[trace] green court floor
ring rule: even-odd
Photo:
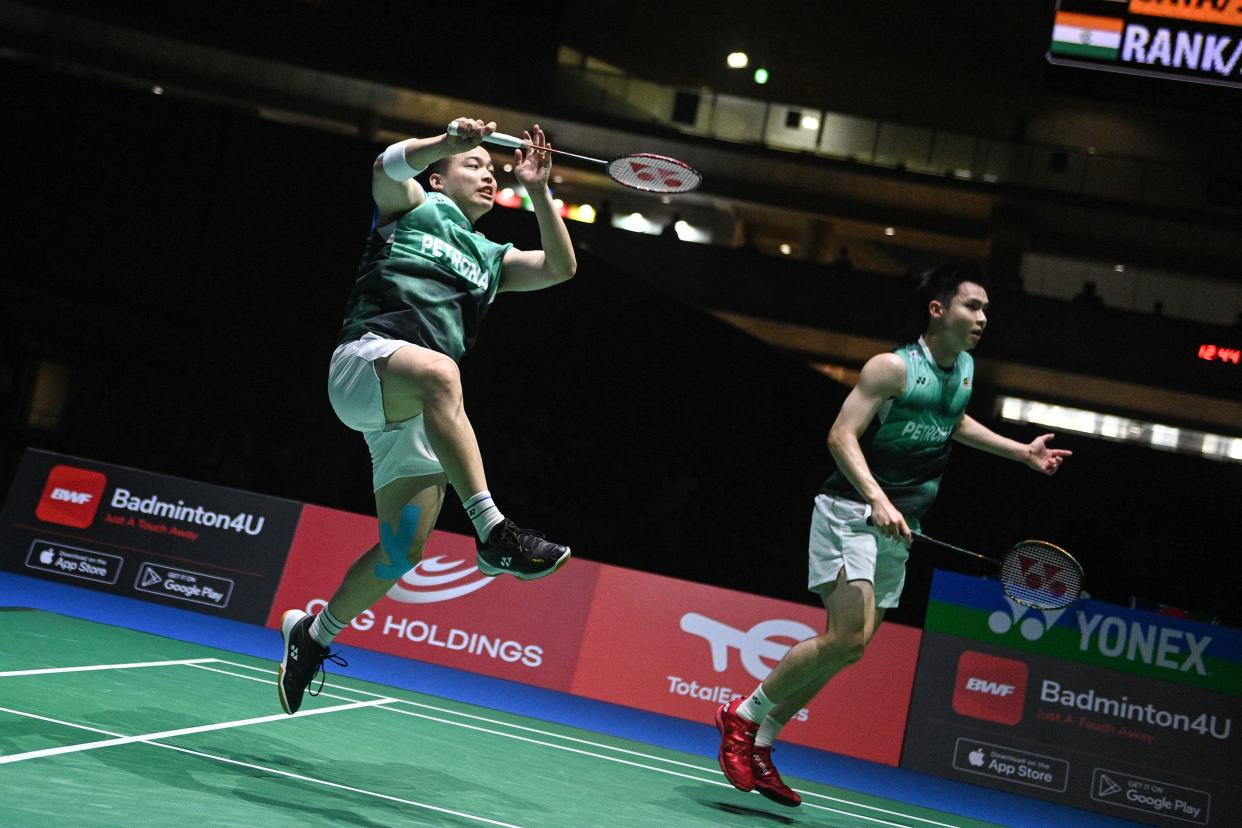
[[[521,826],[528,828],[747,826],[982,826],[988,823],[804,781],[787,779],[807,800],[800,809],[785,808],[729,786],[709,758],[337,676],[294,717],[281,713],[274,684],[275,663],[114,627],[36,611],[2,611],[0,615],[0,791],[5,792],[0,824],[7,826],[309,826]]]

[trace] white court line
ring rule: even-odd
[[[716,773],[715,768],[708,769],[697,765],[556,733],[402,699],[396,699],[397,703],[423,708],[484,722],[494,725],[515,728],[547,737],[566,740],[596,748],[626,754],[648,760],[684,767],[704,773]],[[717,779],[705,779],[678,773],[661,768],[601,755],[505,733],[387,707],[379,708],[409,715],[418,715],[439,722],[531,742],[537,744],[643,768],[727,787],[733,786]],[[958,828],[953,824],[834,796],[811,791],[799,790],[802,795],[889,815],[940,828]],[[221,659],[218,663],[259,672],[269,672],[265,669]],[[805,806],[871,819],[865,815],[842,811],[804,801]],[[254,681],[268,681],[222,670],[194,665],[201,668]],[[362,695],[375,696],[380,695],[356,688],[338,688]],[[350,700],[346,697],[324,692],[325,697]],[[892,825],[901,823],[885,823]]]
[[[214,658],[194,659],[111,664],[34,669],[0,672],[0,677],[9,677],[39,675],[78,672],[170,666],[187,665],[219,661]]]
[[[164,743],[142,740],[144,744],[278,775],[297,780],[362,794],[403,804],[452,815],[505,828],[522,828],[515,825],[441,807],[367,790],[290,772],[281,769],[257,765]],[[121,735],[102,729],[6,708],[0,708],[8,712],[27,717],[111,736]],[[310,714],[309,710],[307,714],[300,713],[283,717],[287,719]],[[326,708],[313,712],[326,712]]]
[[[0,764],[4,764],[137,742],[148,742],[158,739],[169,738],[289,719],[294,717],[282,713],[266,716],[130,736],[120,736],[116,738],[7,755],[0,755]],[[294,715],[298,717],[336,712],[356,708],[377,706],[395,701],[387,697],[368,701],[302,711]],[[0,706],[0,711],[21,715],[28,715],[21,711]]]
[[[457,722],[421,713],[389,707],[379,707],[379,709],[485,733],[612,762],[727,788],[733,788],[732,784],[715,779],[707,779],[678,771],[645,764],[613,756],[609,756],[572,747],[539,740],[516,734],[503,732],[461,722]],[[885,825],[909,828],[908,823],[898,823],[849,811],[811,803],[803,803],[810,807]],[[885,811],[896,816],[907,816],[897,812]],[[853,806],[860,804],[847,800],[842,801]],[[700,771],[707,772],[705,768]]]

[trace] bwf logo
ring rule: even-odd
[[[43,492],[36,509],[36,516],[39,520],[79,528],[87,528],[93,522],[107,482],[106,476],[102,473],[65,465],[56,465],[50,471]]]
[[[960,655],[952,703],[953,709],[961,715],[1012,725],[1022,720],[1029,669],[1024,662],[968,650]]]

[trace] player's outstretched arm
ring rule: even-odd
[[[576,258],[568,230],[555,205],[548,184],[551,168],[551,153],[539,151],[550,146],[542,129],[536,124],[522,135],[530,149],[514,149],[514,174],[530,196],[540,231],[542,249],[534,251],[510,249],[503,259],[500,291],[533,291],[563,282],[572,277],[576,270]]]
[[[372,194],[381,216],[381,224],[396,218],[423,204],[426,196],[424,189],[414,177],[436,161],[471,149],[480,145],[485,137],[495,131],[496,123],[462,117],[452,122],[457,125],[456,135],[444,134],[427,138],[412,138],[392,144],[373,161]]]
[[[914,539],[903,515],[891,502],[872,474],[864,456],[859,440],[884,402],[900,396],[904,390],[906,375],[905,363],[895,353],[885,353],[873,357],[864,365],[857,385],[847,397],[829,433],[828,446],[839,468],[853,486],[872,506],[871,522],[880,533],[893,538],[902,537],[908,546]]]
[[[1026,445],[995,433],[968,415],[964,415],[953,435],[954,441],[1022,463],[1039,472],[1050,475],[1055,473],[1065,458],[1072,456],[1072,451],[1050,448],[1047,444],[1054,438],[1054,434],[1043,434]]]

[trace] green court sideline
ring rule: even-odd
[[[196,819],[216,825],[487,825],[532,827],[790,825],[943,827],[991,824],[801,780],[790,780],[808,801],[797,812],[730,788],[710,759],[624,739],[337,676],[294,717],[279,712],[272,662],[46,612],[9,610],[0,616],[0,786],[8,792],[5,825],[161,825]]]

